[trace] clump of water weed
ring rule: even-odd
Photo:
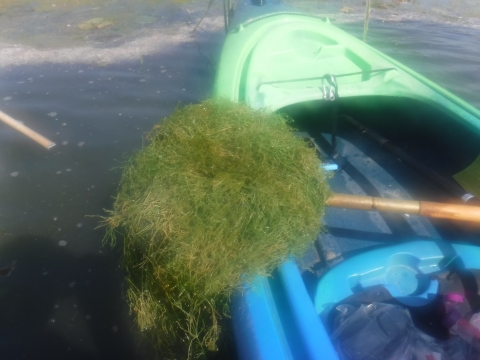
[[[180,108],[153,129],[149,136],[150,144],[132,157],[126,166],[113,209],[105,220],[112,242],[119,231],[124,237],[124,262],[128,275],[129,288],[127,296],[139,327],[166,356],[177,359],[205,357],[209,351],[215,351],[220,334],[220,319],[228,315],[229,297],[257,275],[267,274],[289,257],[302,254],[320,231],[320,221],[329,191],[315,151],[294,135],[286,119],[279,115],[251,109],[244,105],[221,100],[210,100]]]

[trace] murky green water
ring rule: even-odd
[[[161,118],[170,114],[179,102],[197,102],[211,95],[216,62],[224,38],[222,6],[218,0],[197,31],[191,32],[206,9],[207,1],[180,3],[145,1],[0,0],[0,109],[56,142],[57,146],[48,152],[0,122],[0,268],[17,261],[10,277],[0,278],[0,355],[7,359],[119,359],[148,358],[148,346],[141,345],[124,299],[123,273],[120,263],[121,248],[102,248],[103,229],[97,229],[98,219],[89,215],[102,215],[110,207],[117,188],[124,156],[141,147],[145,135]],[[480,108],[480,20],[477,0],[451,1],[418,0],[406,1],[374,1],[368,42],[450,90]],[[356,0],[332,1],[310,0],[294,2],[298,7],[328,16],[342,28],[359,37],[363,34],[364,3]]]

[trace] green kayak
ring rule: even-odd
[[[277,12],[251,19],[229,30],[223,49],[217,73],[213,95],[245,103],[254,108],[267,108],[273,111],[302,102],[323,99],[328,100],[336,96],[332,82],[336,82],[339,98],[375,96],[400,97],[414,99],[438,108],[463,121],[475,132],[480,133],[480,111],[422,76],[331,24],[330,21],[299,13]]]
[[[292,126],[314,143],[323,162],[334,169],[328,183],[335,192],[391,198],[419,199],[442,202],[478,202],[466,185],[480,188],[475,171],[467,172],[461,187],[453,178],[473,164],[479,172],[480,136],[480,111],[436,84],[331,24],[329,20],[300,13],[279,3],[259,7],[250,5],[244,0],[236,10],[221,55],[214,87],[214,96],[246,103],[249,107],[287,114],[293,121]],[[382,286],[389,295],[412,309],[435,309],[435,303],[442,296],[438,282],[432,281],[404,292],[412,283],[405,276],[394,284],[384,275],[375,276],[359,285],[358,278],[375,274],[398,258],[398,268],[411,270],[415,284],[418,276],[430,279],[430,272],[437,274],[449,270],[444,265],[454,257],[465,262],[472,256],[471,268],[480,269],[478,246],[464,247],[450,244],[468,241],[478,245],[479,233],[478,227],[399,214],[394,215],[329,208],[324,217],[325,233],[319,235],[306,259],[315,271],[301,274],[294,262],[287,262],[269,277],[261,277],[232,302],[231,309],[235,339],[239,359],[338,359],[337,352],[348,351],[331,339],[330,310],[343,299],[366,290],[373,285]],[[432,336],[449,334],[439,321],[442,316],[436,316],[421,329]],[[429,265],[428,270],[421,270],[418,264],[439,259],[438,266]],[[367,350],[374,346],[383,352],[384,346],[379,339],[367,345]],[[404,262],[406,253],[415,261]]]

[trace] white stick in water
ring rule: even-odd
[[[2,121],[16,130],[29,137],[41,145],[48,149],[53,148],[56,144],[26,126],[20,122],[14,119],[8,115],[0,111],[0,120]]]

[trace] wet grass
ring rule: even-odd
[[[124,236],[124,264],[128,273],[128,299],[140,330],[168,357],[181,359],[202,358],[216,351],[222,333],[221,322],[228,314],[229,297],[258,275],[266,275],[289,257],[303,254],[320,230],[320,220],[329,191],[315,151],[294,135],[286,120],[280,116],[224,101],[208,101],[179,109],[151,132],[149,145],[132,157],[126,166],[114,208],[105,222],[113,244],[118,233]]]

